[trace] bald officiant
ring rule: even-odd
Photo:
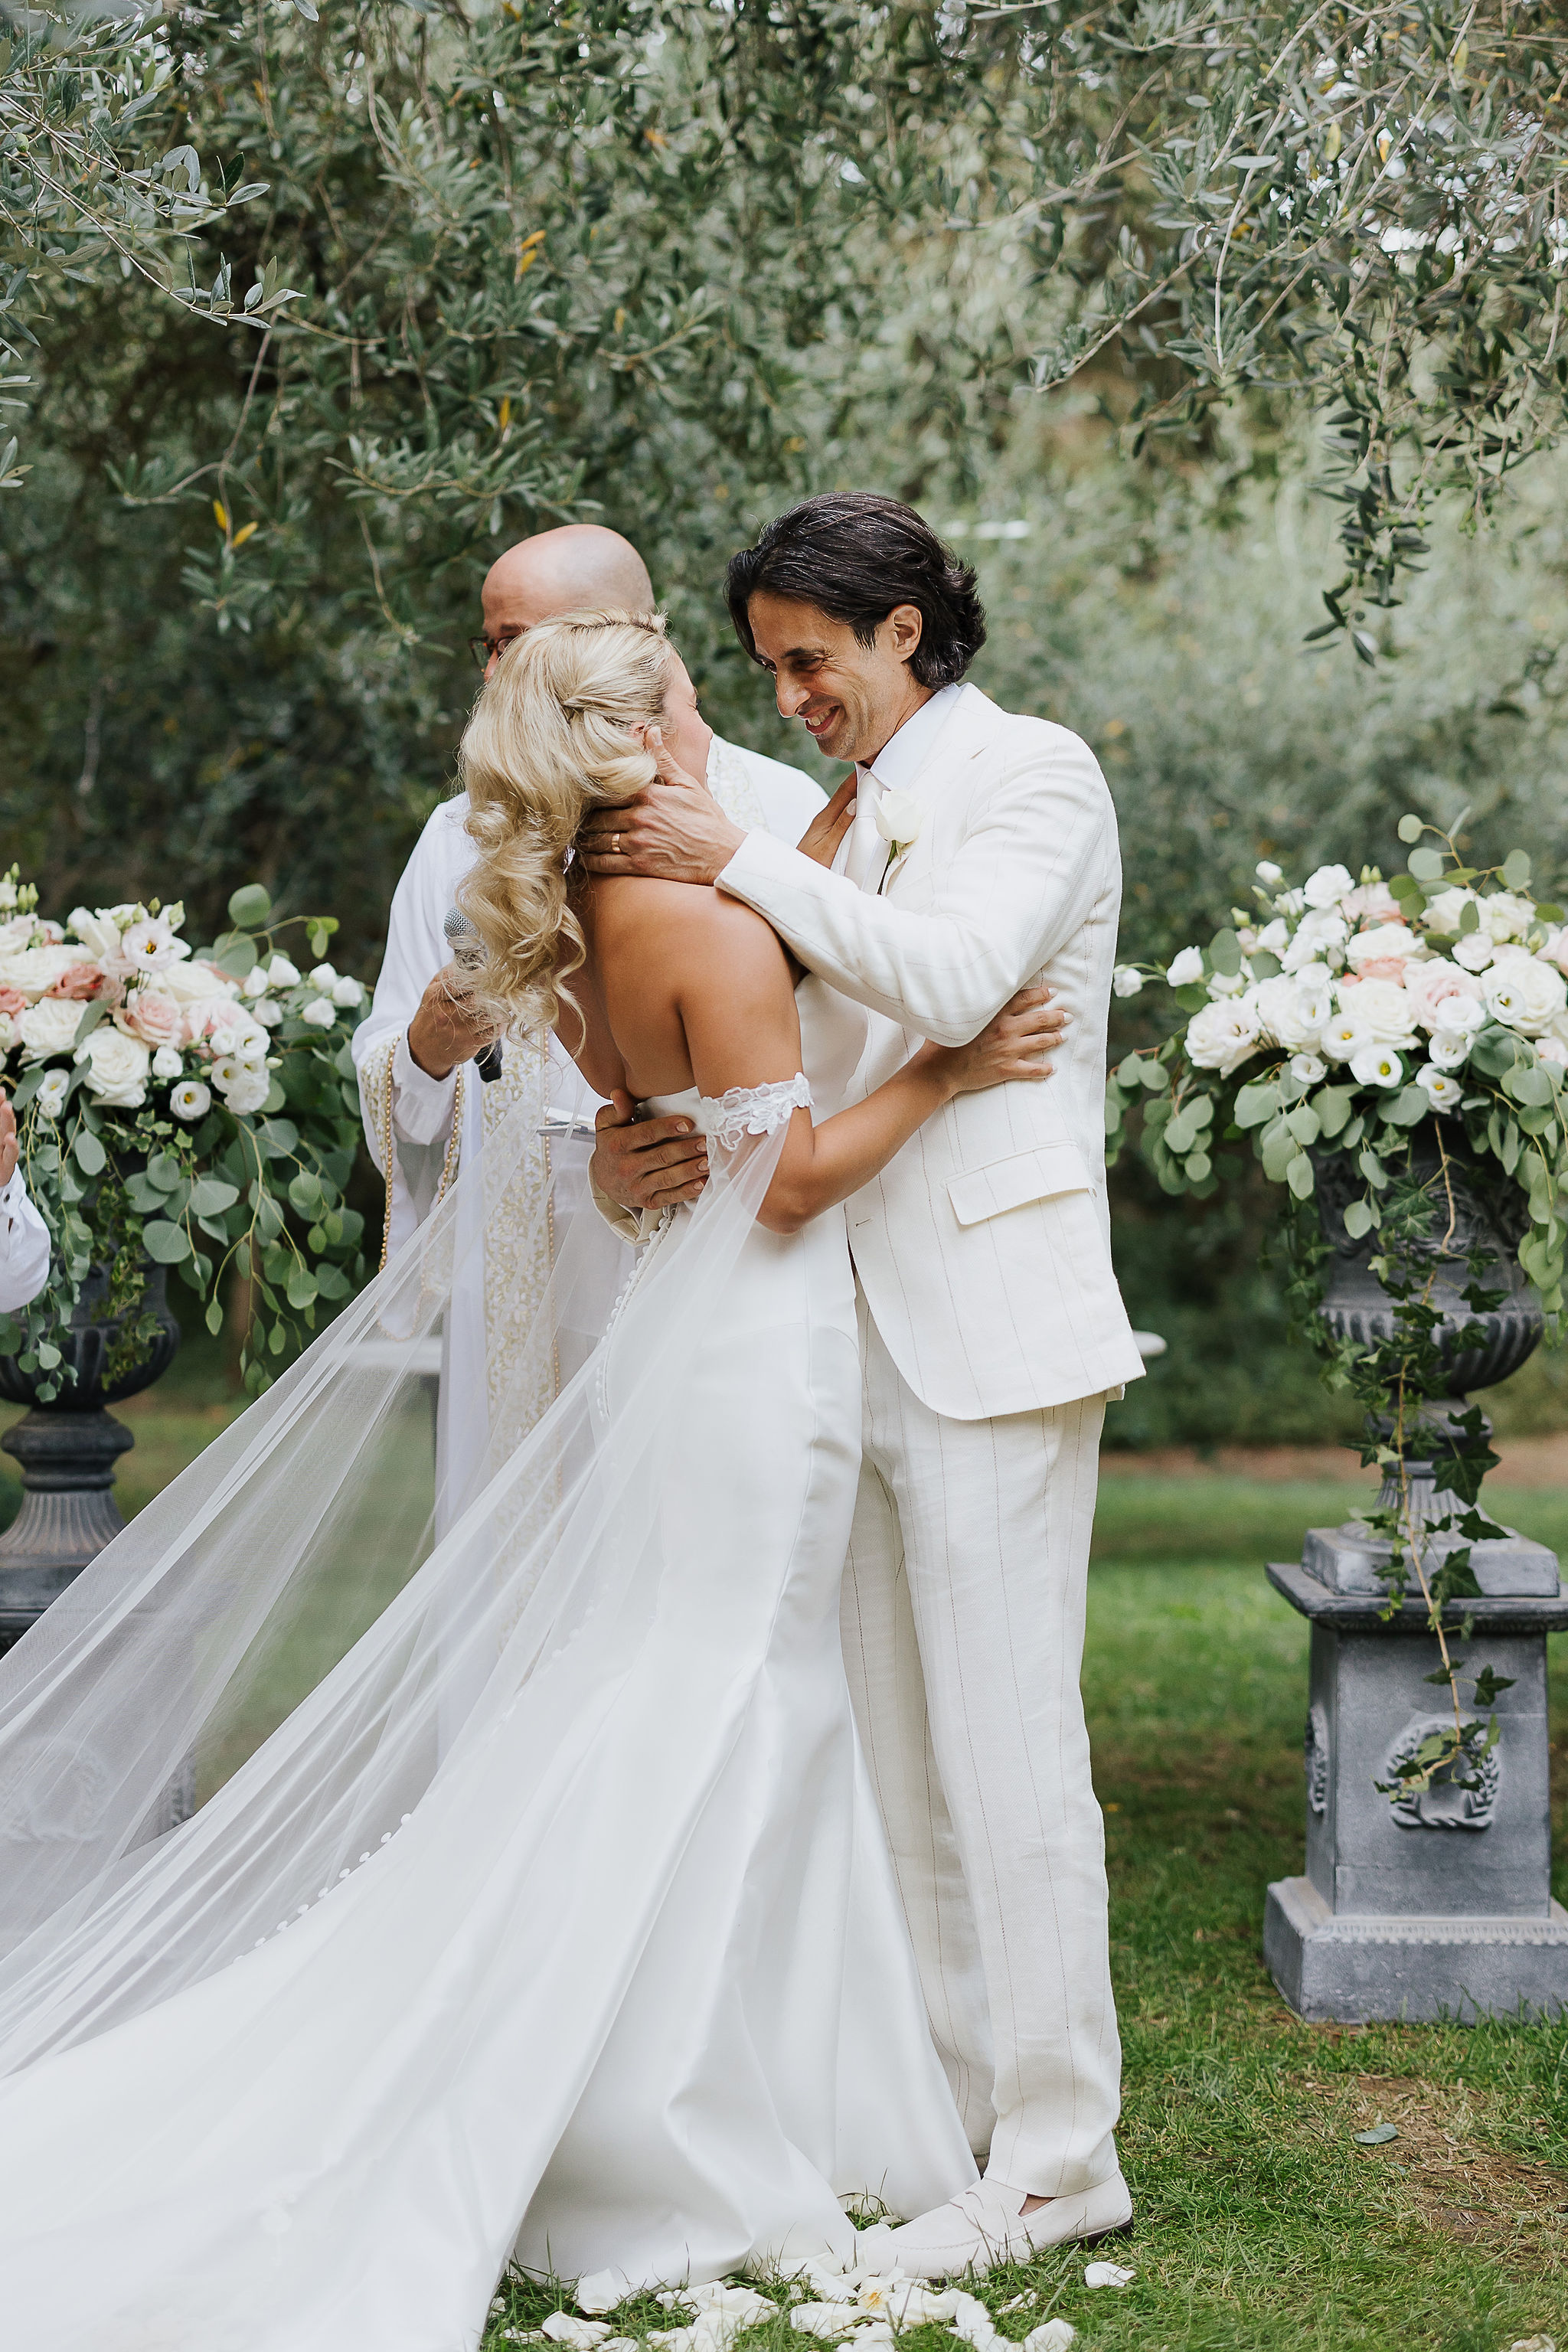
[[[396,1251],[462,1167],[472,1167],[497,1126],[521,1106],[535,1139],[510,1181],[507,1213],[491,1232],[480,1298],[458,1293],[446,1319],[438,1430],[439,1518],[447,1523],[486,1466],[480,1454],[516,1444],[552,1401],[564,1366],[554,1350],[531,1360],[526,1332],[547,1284],[561,1211],[585,1200],[594,1120],[602,1107],[556,1039],[508,1039],[494,1052],[450,994],[453,950],[447,922],[477,851],[465,829],[467,794],[445,801],[429,818],[393,898],[387,943],[371,1013],[353,1039],[367,1140],[388,1187],[387,1248]],[[561,612],[612,607],[649,612],[656,601],[646,564],[627,540],[603,526],[574,524],[542,532],[509,549],[492,566],[482,586],[483,635],[468,642],[487,677],[508,643]],[[820,789],[795,768],[721,740],[703,722],[689,688],[673,690],[665,734],[735,824],[795,844],[826,805]],[[704,1172],[701,1141],[686,1120],[665,1120],[638,1130],[648,1202],[693,1198]],[[584,1326],[614,1300],[639,1219],[623,1212],[623,1236],[595,1215],[581,1220],[595,1267],[582,1309]],[[553,1173],[557,1220],[538,1214]]]

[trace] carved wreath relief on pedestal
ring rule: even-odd
[[[1307,1718],[1304,1734],[1304,1756],[1309,1809],[1314,1815],[1321,1816],[1325,1812],[1327,1804],[1329,1767],[1329,1738],[1326,1711],[1321,1703],[1313,1703]]]
[[[1461,1779],[1479,1785],[1465,1787],[1455,1776],[1454,1766],[1444,1767],[1425,1790],[1413,1790],[1394,1800],[1390,1808],[1396,1825],[1407,1831],[1425,1828],[1484,1832],[1491,1823],[1502,1777],[1501,1748],[1497,1746],[1479,1756],[1466,1755],[1460,1765]],[[1412,1717],[1390,1748],[1380,1779],[1390,1782],[1415,1756],[1426,1738],[1452,1734],[1454,1718],[1451,1714]]]

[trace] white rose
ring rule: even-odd
[[[897,850],[909,846],[919,837],[924,823],[924,806],[910,792],[889,789],[881,793],[873,809],[874,823],[880,836]],[[330,991],[338,977],[331,965],[321,965],[310,974],[313,983]],[[324,981],[319,977],[321,973],[328,975]]]
[[[180,1077],[184,1066],[182,1055],[177,1048],[166,1045],[159,1048],[153,1055],[152,1073],[156,1079],[166,1080]]]
[[[1387,960],[1404,962],[1422,953],[1422,943],[1412,930],[1402,921],[1384,923],[1359,932],[1350,939],[1345,951],[1347,963],[1357,969],[1366,962]]]
[[[241,992],[245,997],[253,998],[264,995],[270,984],[267,968],[256,964],[241,984]]]
[[[1477,1027],[1484,1017],[1480,1011],[1480,986],[1476,977],[1445,957],[1428,956],[1410,965],[1404,982],[1415,1006],[1416,1019],[1422,1025],[1434,1029],[1439,1026],[1439,1016],[1445,1004],[1468,1003],[1474,1007]],[[1463,1021],[1470,1016],[1455,1015],[1450,1018]]]
[[[1174,988],[1201,982],[1205,976],[1204,961],[1201,950],[1195,947],[1186,947],[1178,953],[1165,972],[1168,986]]]
[[[197,1081],[187,1081],[173,1088],[169,1099],[169,1107],[174,1115],[185,1122],[192,1123],[205,1117],[211,1105],[211,1093],[206,1086]]]
[[[46,999],[31,1005],[16,1018],[16,1032],[25,1045],[24,1062],[29,1066],[70,1050],[85,1007],[73,1000]]]
[[[1298,1053],[1292,1056],[1289,1065],[1290,1075],[1302,1086],[1314,1086],[1327,1076],[1327,1065],[1319,1055],[1310,1053]]]
[[[34,1098],[36,1107],[42,1115],[50,1118],[58,1118],[64,1107],[70,1083],[69,1073],[57,1066],[45,1073]]]
[[[1189,1059],[1196,1068],[1213,1068],[1226,1077],[1258,1048],[1260,1024],[1251,1006],[1244,1002],[1212,1003],[1196,1013],[1188,1025],[1185,1039]]]
[[[152,1053],[144,1043],[107,1024],[95,1030],[75,1055],[76,1062],[86,1065],[85,1087],[98,1098],[112,1108],[138,1108],[145,1102]]]
[[[1568,926],[1551,929],[1538,952],[1542,958],[1568,972]]]
[[[1342,909],[1347,918],[1363,921],[1370,917],[1375,917],[1381,921],[1397,920],[1401,919],[1398,903],[1389,887],[1380,882],[1358,886],[1344,900]]]
[[[1500,891],[1479,900],[1482,926],[1495,942],[1525,938],[1535,920],[1535,909],[1531,900],[1508,891]]]
[[[1410,1041],[1415,1027],[1415,1007],[1407,991],[1400,984],[1385,980],[1372,980],[1341,985],[1340,1010],[1360,1024],[1373,1044],[1402,1045]]]
[[[1388,1047],[1374,1044],[1363,1047],[1350,1059],[1351,1074],[1359,1085],[1390,1088],[1402,1083],[1405,1072],[1400,1055]]]
[[[1343,865],[1322,866],[1312,873],[1303,886],[1303,895],[1309,907],[1318,909],[1325,909],[1335,905],[1355,887],[1354,879]]]
[[[1486,1005],[1493,1019],[1529,1037],[1541,1036],[1568,1003],[1568,982],[1552,966],[1528,957],[1510,958],[1505,962],[1500,961],[1489,972],[1485,992]]]
[[[361,1002],[364,992],[362,983],[353,976],[343,975],[337,979],[331,991],[333,1002],[341,1007],[353,1007]],[[1137,993],[1137,990],[1123,988],[1117,992],[1124,994]],[[1142,975],[1137,975],[1138,988],[1142,989]]]
[[[192,961],[173,965],[162,972],[159,984],[161,989],[185,1005],[222,999],[234,1000],[240,994],[239,983],[207,961]]]
[[[1568,1045],[1559,1037],[1552,1035],[1543,1039],[1537,1049],[1540,1060],[1558,1067],[1568,1068]]]
[[[1429,901],[1425,915],[1426,928],[1430,931],[1445,935],[1458,933],[1465,906],[1478,902],[1477,893],[1468,887],[1453,887],[1437,895]]]
[[[1454,961],[1465,970],[1476,973],[1485,969],[1493,960],[1493,944],[1489,934],[1483,929],[1460,937],[1452,950]]]
[[[15,988],[31,1000],[42,998],[64,973],[85,960],[74,947],[51,944],[14,952],[0,960],[0,985]]]
[[[1434,1111],[1445,1113],[1457,1109],[1463,1097],[1463,1087],[1443,1069],[1427,1065],[1415,1073],[1415,1083],[1426,1093]]]
[[[29,945],[35,927],[35,918],[30,914],[24,914],[0,923],[0,958],[20,950]]]
[[[0,1055],[9,1053],[19,1040],[13,1016],[0,1012]]]
[[[1256,946],[1281,958],[1289,940],[1289,928],[1283,919],[1276,918],[1258,932]]]
[[[1282,869],[1271,861],[1265,860],[1258,863],[1256,868],[1257,878],[1267,887],[1272,887],[1282,879]]]
[[[1372,1042],[1365,1028],[1350,1014],[1339,1014],[1324,1025],[1319,1040],[1321,1050],[1330,1060],[1342,1063],[1350,1061]]]
[[[1248,1000],[1268,1038],[1287,1051],[1299,1051],[1316,1045],[1321,1027],[1332,1011],[1326,992],[1304,990],[1291,977],[1281,975],[1264,981],[1249,992]]]
[[[1452,1070],[1460,1067],[1468,1058],[1474,1038],[1467,1034],[1439,1032],[1435,1032],[1429,1042],[1428,1050],[1431,1063],[1440,1069]]]
[[[1286,971],[1297,971],[1320,961],[1332,961],[1343,948],[1350,933],[1342,917],[1329,909],[1304,915],[1281,958]]]
[[[322,1028],[333,1026],[337,1012],[329,997],[316,997],[303,1007],[300,1017],[305,1023]]]
[[[280,954],[273,954],[267,970],[270,985],[278,988],[291,986],[299,983],[300,976],[297,969],[289,959]]]

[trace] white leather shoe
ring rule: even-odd
[[[897,2269],[910,2278],[951,2278],[971,2271],[978,2276],[1005,2262],[1022,2262],[1048,2248],[1076,2242],[1092,2245],[1106,2236],[1130,2230],[1132,2207],[1127,2186],[1119,2171],[1089,2190],[1054,2198],[1026,2215],[1021,2211],[1027,2193],[989,2178],[972,2186],[942,2206],[890,2232],[886,2242]]]

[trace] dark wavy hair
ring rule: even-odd
[[[960,562],[917,511],[892,499],[873,493],[835,492],[808,499],[767,524],[753,546],[735,553],[727,568],[725,592],[731,617],[742,643],[753,661],[758,658],[748,614],[749,601],[759,592],[810,604],[851,627],[861,645],[871,646],[879,626],[898,604],[914,605],[922,614],[922,635],[909,667],[917,683],[933,689],[960,680],[986,636],[974,570]]]

